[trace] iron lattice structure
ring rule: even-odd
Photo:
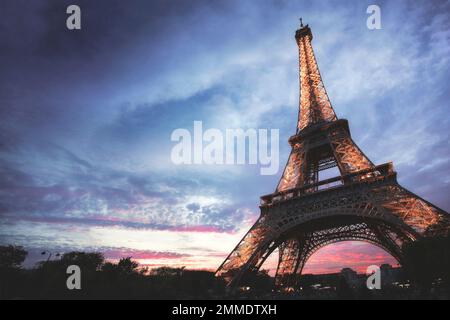
[[[381,247],[402,263],[402,245],[408,241],[413,241],[422,236],[448,234],[450,229],[450,221],[448,213],[407,190],[398,184],[392,163],[375,166],[353,141],[347,120],[337,118],[324,87],[311,43],[312,35],[310,27],[302,25],[295,35],[299,50],[300,72],[300,107],[296,134],[289,139],[292,150],[282,176],[274,193],[261,197],[261,216],[220,267],[215,275],[225,278],[231,288],[238,286],[245,275],[257,271],[276,248],[280,252],[275,284],[281,287],[293,287],[309,257],[320,248],[331,243],[349,240],[365,241]],[[319,182],[319,172],[337,166],[341,175]]]

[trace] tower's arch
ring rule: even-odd
[[[279,250],[279,261],[276,276],[276,282],[277,286],[286,286],[293,287],[307,262],[318,250],[332,244],[348,241],[362,241],[376,246],[387,252],[402,265],[403,259],[401,248],[404,242],[410,240],[409,230],[403,230],[396,226],[379,219],[368,218],[364,218],[356,216],[340,216],[340,219],[332,220],[323,218],[300,225],[293,228],[285,234],[283,242],[278,246]]]

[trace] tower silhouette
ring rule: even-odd
[[[295,37],[299,50],[300,82],[300,106],[296,134],[288,138],[292,150],[281,178],[274,193],[261,197],[261,216],[219,268],[216,275],[224,278],[230,287],[238,286],[246,275],[258,271],[268,257],[278,248],[279,258],[275,284],[280,287],[294,287],[309,257],[323,246],[341,241],[352,240],[369,242],[387,251],[401,263],[403,259],[402,246],[405,242],[414,241],[424,236],[447,235],[450,229],[450,221],[448,213],[407,190],[398,184],[392,162],[375,166],[352,139],[347,119],[337,119],[324,86],[311,43],[313,37],[310,27],[301,23],[300,29],[296,31]],[[319,181],[319,172],[334,167],[339,168],[339,176]]]

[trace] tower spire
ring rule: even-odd
[[[295,38],[299,49],[299,62],[300,84],[300,95],[299,112],[297,132],[309,126],[317,123],[335,121],[337,117],[333,109],[324,86],[315,56],[313,50],[311,42],[313,37],[309,25],[304,26],[300,17],[301,26],[296,32]]]

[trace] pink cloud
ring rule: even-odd
[[[194,226],[181,226],[170,228],[170,231],[179,232],[189,232],[208,233],[224,233],[233,234],[236,232],[232,231],[224,230],[216,226],[206,225],[198,225]]]
[[[189,257],[189,255],[172,252],[162,252],[146,250],[140,250],[124,248],[117,248],[115,249],[110,249],[102,251],[106,259],[113,260],[117,260],[126,257],[131,257],[136,260],[140,260],[144,259],[149,260],[180,259],[185,257]]]

